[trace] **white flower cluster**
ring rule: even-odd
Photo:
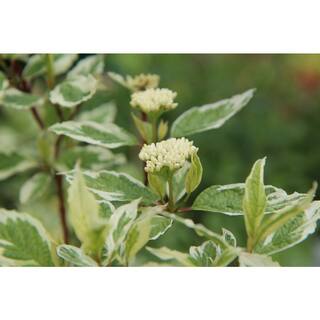
[[[132,107],[137,108],[146,113],[170,110],[176,108],[177,104],[178,103],[174,103],[174,99],[177,94],[169,89],[161,89],[148,89],[144,91],[137,92],[132,94],[130,103]]]
[[[193,146],[193,142],[185,138],[170,138],[170,139],[148,145],[144,145],[142,149],[139,154],[140,159],[146,162],[145,171],[148,172],[156,172],[160,171],[164,167],[169,167],[170,170],[174,170],[182,167],[187,159],[194,153],[196,153],[199,149]]]
[[[157,88],[159,86],[160,78],[158,75],[152,74],[141,74],[133,77],[129,76],[126,77],[126,82],[127,86],[130,90],[135,92],[153,88]]]

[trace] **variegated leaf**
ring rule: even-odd
[[[135,220],[137,216],[138,206],[140,199],[137,199],[128,204],[118,207],[115,211],[110,218],[109,223],[110,228],[108,234],[105,244],[104,251],[104,257],[103,264],[108,265],[115,259],[120,248]]]
[[[17,153],[11,153],[7,154],[7,153],[0,152],[0,181],[5,179],[20,172],[22,172],[32,168],[36,166],[36,163],[33,161],[28,159],[22,155],[21,155]]]
[[[103,55],[91,55],[79,61],[76,65],[68,74],[69,78],[80,75],[87,75],[91,74],[95,76],[100,75],[103,73],[104,69],[104,59]]]
[[[99,105],[97,106],[91,110],[80,113],[80,114],[77,118],[78,120],[83,121],[91,121],[105,125],[106,125],[115,120],[115,118],[117,110],[116,106],[114,102],[106,102]]]
[[[126,238],[123,251],[123,255],[127,265],[132,262],[137,253],[145,246],[150,239],[150,235],[152,227],[151,222],[153,217],[147,214],[146,216],[140,217],[135,221],[130,229]]]
[[[138,198],[142,198],[142,202],[146,204],[150,204],[158,200],[158,196],[142,183],[134,178],[124,173],[120,173],[112,171],[103,170],[98,172],[84,171],[83,174],[87,185],[90,190],[103,199],[109,201],[131,201]],[[72,181],[72,176],[67,172],[67,177],[68,181]]]
[[[201,245],[196,247],[197,246],[194,246],[190,247],[189,251],[190,259],[195,266],[200,266],[207,267],[214,266],[214,262],[216,257],[216,246],[212,241],[208,240]]]
[[[63,107],[70,108],[74,107],[85,101],[89,100],[93,96],[96,91],[97,87],[97,81],[92,75],[86,76],[80,75],[71,79],[68,79],[59,84],[50,92],[49,97],[51,103],[59,105]]]
[[[0,104],[8,108],[11,108],[19,110],[26,110],[40,105],[44,102],[43,98],[40,97],[32,94],[26,93],[25,93],[14,88],[10,88],[6,90],[5,90],[1,99],[0,100]]]
[[[37,173],[24,183],[20,190],[20,196],[19,194],[20,202],[23,204],[29,201],[34,201],[44,195],[47,190],[49,186],[51,181],[51,177],[48,174],[44,173]]]
[[[320,218],[320,201],[313,201],[311,206],[290,220],[281,227],[275,232],[271,234],[263,241],[259,242],[256,246],[254,251],[257,253],[271,255],[280,252],[289,248],[301,242],[307,238],[311,234],[316,230],[317,224]]]
[[[212,104],[205,105],[201,107],[194,107],[188,110],[178,117],[174,122],[171,129],[171,137],[182,137],[209,130],[219,128],[229,119],[243,108],[252,99],[255,89],[251,89],[243,93],[236,95],[228,99],[222,100]]]
[[[0,209],[0,256],[1,256],[7,259],[14,265],[18,265],[22,263],[25,265],[53,266],[55,261],[52,242],[46,231],[39,221],[27,214],[3,209]]]
[[[90,257],[85,254],[81,249],[73,246],[64,244],[57,247],[57,252],[58,256],[62,258],[64,260],[69,263],[73,266],[80,267],[94,267],[98,266],[96,262]]]
[[[23,75],[26,79],[30,80],[36,77],[46,74],[47,70],[47,58],[45,54],[37,54],[32,56],[31,56],[27,62],[27,64],[23,71]],[[55,75],[59,75],[64,73],[70,68],[77,58],[77,54],[53,54],[53,71]]]
[[[49,129],[59,135],[65,135],[75,140],[112,149],[117,148],[123,146],[132,146],[138,143],[136,138],[125,130],[110,122],[107,126],[103,126],[97,123],[90,121],[79,122],[73,121],[68,121],[66,122],[58,123],[49,128]]]
[[[155,240],[159,238],[162,235],[171,227],[173,222],[172,219],[158,215],[154,215],[151,221],[151,223],[150,240]]]
[[[189,170],[190,167],[190,163],[189,162],[185,162],[184,166],[178,170],[176,172],[173,176],[173,192],[174,198],[177,202],[178,201],[183,198],[183,197],[186,193],[185,183],[187,174]]]
[[[264,215],[265,210],[267,201],[264,185],[264,174],[265,158],[256,161],[252,168],[250,173],[246,180],[245,187],[245,192],[243,200],[244,219],[247,233],[249,241],[254,241]]]
[[[218,185],[212,186],[204,190],[196,199],[193,204],[192,208],[196,210],[222,213],[228,215],[243,215],[243,210],[242,206],[245,188],[244,183],[236,183],[238,184],[222,185]],[[270,185],[265,185],[265,191],[267,199],[267,203],[265,211],[266,214],[277,211],[286,207],[291,206],[298,201],[305,198],[306,194],[296,193],[288,194],[283,190]]]
[[[194,266],[194,265],[190,259],[189,255],[175,250],[172,250],[166,247],[156,248],[147,247],[147,249],[150,253],[154,255],[160,259],[166,261],[170,260],[174,260],[176,261],[183,266]]]
[[[240,267],[279,267],[280,265],[276,262],[273,261],[272,258],[265,255],[255,254],[245,252],[241,252],[239,256],[239,259]]]
[[[93,194],[88,189],[86,185],[85,180],[78,166],[76,166],[74,178],[69,188],[68,192],[69,214],[72,225],[78,238],[82,243],[83,250],[86,254],[94,256],[99,256],[99,255],[104,243],[104,238],[107,228],[107,219],[100,215],[99,205]]]
[[[95,146],[78,146],[73,148],[65,150],[60,156],[58,165],[61,171],[66,171],[74,168],[77,161],[80,161],[82,168],[95,170],[108,169],[112,168],[116,166],[124,164],[126,161],[124,154],[113,154],[110,150],[103,148]]]

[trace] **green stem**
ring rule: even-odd
[[[158,117],[157,116],[153,116],[149,118],[152,126],[152,140],[155,144],[156,143],[158,139],[157,132],[157,121]]]
[[[51,89],[53,88],[55,83],[54,68],[53,64],[54,60],[53,59],[53,55],[51,54],[46,54],[46,58],[47,72],[47,82],[49,89]]]
[[[175,202],[173,190],[173,175],[171,172],[168,179],[169,193],[169,199],[168,208],[170,212],[174,212],[175,208]]]

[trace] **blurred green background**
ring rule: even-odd
[[[257,55],[149,54],[110,54],[105,57],[107,71],[112,71],[122,74],[155,73],[161,76],[160,86],[177,92],[178,108],[165,114],[165,118],[171,122],[181,113],[191,107],[210,103],[242,92],[250,88],[257,88],[256,94],[253,99],[244,109],[225,124],[222,128],[199,134],[190,137],[198,148],[204,169],[204,178],[196,193],[213,184],[226,184],[244,181],[256,159],[267,156],[265,182],[282,188],[289,192],[306,192],[314,180],[320,182],[320,151],[318,144],[320,133],[320,55]],[[281,265],[292,266],[301,266],[320,265],[320,238],[318,232],[301,244],[276,256]],[[220,214],[196,212],[185,215],[219,232],[223,226],[232,231],[238,237],[240,245],[244,245],[244,224],[241,217],[230,217]],[[175,225],[165,236],[151,246],[158,246],[162,245],[179,250],[187,250],[190,245],[200,244],[200,239],[190,231]],[[116,84],[110,83],[110,98],[116,101],[118,108],[117,123],[134,131],[130,115],[129,92]],[[15,177],[0,183],[0,206],[15,207],[16,195],[24,177]],[[141,176],[141,166],[137,158],[137,150],[127,150],[130,159],[134,164],[121,169],[139,177]],[[1,126],[6,120],[0,112],[0,144],[11,144],[1,138]],[[15,119],[15,131],[25,123],[20,119]],[[147,256],[145,251],[141,255],[142,261]]]

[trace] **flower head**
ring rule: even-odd
[[[121,85],[127,88],[131,91],[134,92],[143,91],[152,88],[156,88],[159,86],[160,78],[158,75],[154,74],[140,74],[135,76],[131,76],[127,75],[128,76],[124,77],[121,75],[113,72],[109,72],[108,74],[111,79],[112,79]]]
[[[193,146],[193,142],[183,138],[175,139],[177,138],[170,138],[170,139],[148,145],[144,145],[142,149],[139,154],[140,159],[146,162],[145,171],[148,172],[156,172],[160,171],[164,167],[168,167],[171,171],[182,167],[186,161],[192,154],[197,152],[199,149]]]
[[[126,80],[127,86],[132,92],[142,91],[147,89],[156,88],[159,86],[160,78],[158,75],[152,74],[142,74],[132,77],[127,75]]]
[[[176,108],[177,104],[178,103],[174,103],[174,99],[177,94],[169,89],[161,89],[150,89],[143,91],[137,92],[132,94],[130,103],[132,107],[137,108],[146,113],[170,110]]]

